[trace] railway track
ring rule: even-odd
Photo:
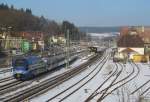
[[[13,79],[15,79],[11,76],[6,78],[0,79],[0,83],[1,83],[12,80]]]
[[[143,87],[150,82],[150,80],[147,81],[135,90],[133,92],[132,91],[130,95],[134,94],[135,93]]]
[[[20,91],[24,90],[23,91],[26,91],[26,89],[28,89],[28,88],[32,90],[32,88],[35,87],[33,86],[33,87],[30,87],[29,85],[36,80],[36,79],[35,80],[31,80],[31,81],[25,81],[25,82],[18,83],[18,85],[17,84],[15,86],[11,86],[11,88],[4,90],[6,94],[6,95],[5,94],[0,98],[1,100],[7,100],[9,98],[13,96],[14,97],[13,94],[7,95],[8,92],[9,92],[9,90],[12,90],[12,91],[16,89],[19,89],[18,91],[12,93],[16,93],[18,95],[18,92],[21,95],[20,93]],[[66,73],[64,73],[60,75],[57,75],[58,76],[52,77],[49,79],[45,81],[50,81],[50,80],[52,81],[58,78],[58,77],[65,75]],[[21,90],[19,88],[22,88],[23,86],[26,86],[26,85],[29,86],[29,87],[24,88]],[[38,86],[37,84],[39,84],[37,83],[36,85]],[[8,101],[8,102],[11,102],[11,101]],[[16,102],[15,100],[14,102]],[[39,78],[38,78],[39,79]],[[43,83],[44,84],[44,83]],[[3,92],[4,93],[4,92]],[[4,101],[5,102],[5,101]],[[6,101],[7,102],[7,101]]]
[[[4,79],[1,81],[6,83],[3,84],[3,82],[0,86],[0,99],[4,98],[2,97],[7,95],[4,95],[13,92],[11,91],[16,91],[20,88],[22,88],[26,86],[31,84],[31,83],[44,78],[48,75],[52,73],[53,72],[49,72],[47,73],[42,75],[33,79],[34,80],[28,81],[24,81],[26,82],[20,81],[19,81],[13,78],[14,77],[10,77],[7,79],[6,77],[6,80]]]
[[[111,85],[112,87],[118,84],[123,82],[125,80],[132,76],[132,75],[135,71],[134,67],[132,71],[129,75],[128,75],[120,80],[116,82],[115,82]],[[100,94],[108,88],[106,88],[104,89],[99,92],[91,93],[93,94],[89,97],[88,98],[86,101],[88,101],[92,99],[98,95]],[[122,68],[124,67],[120,64],[122,67]],[[97,89],[100,89],[101,85],[100,87]]]
[[[5,94],[7,94],[9,92],[16,91],[18,89],[28,85],[33,82],[28,81],[24,82],[18,81],[15,82],[2,87],[0,87],[0,99],[3,98],[1,96],[5,96]]]
[[[0,71],[0,75],[2,73],[11,72],[11,69],[4,69]]]
[[[99,94],[94,94],[97,93],[102,87],[103,86],[107,83],[107,81],[113,77],[114,77],[115,73],[116,75],[116,76],[113,80],[111,84],[104,90],[103,90],[98,93],[103,93],[103,95],[106,93],[110,86],[111,87],[113,84],[117,79],[120,75],[123,70],[123,67],[121,67],[121,69],[118,73],[116,72],[113,73],[105,80],[104,81],[95,91],[94,89],[94,92],[84,101],[87,102],[91,101],[94,97],[98,95]],[[115,63],[117,69],[119,69],[118,65]]]
[[[20,101],[29,97],[30,96],[31,96],[36,93],[50,86],[53,87],[54,87],[59,84],[60,84],[64,81],[69,79],[74,76],[75,76],[75,71],[77,75],[79,72],[80,74],[81,69],[84,70],[82,69],[86,70],[84,68],[90,64],[87,64],[91,61],[94,62],[92,61],[96,61],[96,59],[100,56],[95,57],[97,58],[92,58],[92,59],[88,61],[89,62],[85,64],[80,66],[81,67],[75,68],[64,73],[60,75],[59,76],[52,79],[52,78],[45,81],[39,84],[29,88],[25,90],[20,91],[22,92],[15,93],[15,95],[8,96],[4,98],[3,99],[4,102],[13,102]]]
[[[134,95],[135,93],[139,92],[140,95],[138,96],[142,97],[148,93],[150,89],[150,87],[145,88],[147,89],[140,90],[143,92],[140,92],[138,91],[146,86],[150,86],[150,80],[148,80],[140,86],[130,93],[130,95]]]
[[[147,93],[150,89],[150,87],[147,88],[147,89],[140,94],[140,96],[142,96]]]
[[[22,81],[12,80],[12,81],[6,84],[2,85],[0,85],[0,93],[1,91],[2,90],[3,90],[15,85],[16,85]]]
[[[101,70],[103,66],[106,62],[108,58],[103,58],[98,64],[98,65],[96,65],[94,69],[91,71],[84,77],[78,81],[74,84],[69,87],[61,92],[60,92],[46,101],[47,102],[53,101],[52,100],[57,98],[59,96],[63,94],[67,91],[71,89],[83,81],[87,78],[95,71],[97,71],[95,70],[99,68],[99,70],[89,79],[77,88],[67,95],[60,100],[59,99],[60,102],[64,100],[69,97],[69,96],[73,94],[80,89],[86,84],[94,78]],[[117,69],[113,72],[116,73]],[[101,63],[103,65],[100,66]]]
[[[123,70],[123,68],[122,66],[120,71],[119,71],[114,79],[110,85],[103,91],[102,90],[102,94],[101,97],[96,101],[100,102],[101,100],[105,95],[105,93],[106,95],[108,91],[113,85],[117,79],[117,77],[118,79],[121,74]]]
[[[131,81],[135,78],[137,77],[140,72],[140,68],[135,64],[133,65],[136,67],[132,67],[137,69],[137,74],[134,69],[134,73],[136,74],[129,79],[128,77],[128,80],[123,80],[126,82],[123,82],[114,88],[109,90],[110,91],[106,91],[108,92],[104,95],[103,96],[103,97],[98,98],[97,102],[100,102],[113,92],[115,91],[126,84]],[[110,86],[110,88],[111,88],[111,87]]]
[[[55,71],[49,72],[38,77],[37,77],[30,81],[26,81],[22,82],[24,81],[19,81],[15,79],[12,77],[9,79],[8,77],[9,81],[7,79],[3,81],[5,82],[4,84],[0,85],[0,100],[5,98],[3,97],[8,95],[7,94],[13,91],[17,91],[17,89],[22,88],[25,86],[32,84],[31,83],[44,78],[48,75],[54,72]],[[50,78],[53,79],[53,78],[54,77]],[[7,81],[6,83],[5,81]]]

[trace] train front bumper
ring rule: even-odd
[[[13,75],[16,79],[21,80],[25,80],[31,78],[32,75],[27,71],[19,70],[14,70],[13,73]]]

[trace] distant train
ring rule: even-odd
[[[22,56],[15,58],[12,60],[13,72],[14,79],[15,78],[19,80],[24,80],[32,78],[40,74],[51,70],[57,67],[66,63],[65,60],[65,54],[61,54],[56,56],[51,57],[39,58],[41,57],[33,56],[25,56],[27,57]],[[71,61],[77,58],[78,57],[74,54],[76,53],[72,53],[71,55],[70,53],[70,57],[69,61]]]
[[[97,47],[96,47],[90,46],[92,47],[88,47],[90,51],[90,52],[94,52],[97,53]]]
[[[90,52],[98,53],[102,53],[107,49],[105,48],[101,48],[98,46],[92,46],[88,47],[88,48]]]

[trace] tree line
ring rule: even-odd
[[[68,29],[70,33],[70,36],[71,40],[75,40],[84,39],[86,35],[85,33],[79,31],[79,30],[74,24],[69,22],[70,21],[64,21],[61,23],[57,23],[56,21],[47,19],[43,16],[39,17],[32,14],[32,10],[28,8],[24,9],[23,8],[19,9],[14,8],[14,7],[12,4],[10,7],[6,4],[2,4],[4,3],[0,4],[0,30],[2,33],[2,28],[12,27],[11,31],[17,32],[26,31],[38,31],[43,32],[47,34],[49,35],[47,36],[63,34],[65,35]],[[16,36],[17,33],[12,33],[13,35],[11,36]]]

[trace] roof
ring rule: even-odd
[[[135,51],[134,50],[130,48],[127,48],[121,51],[122,52],[128,53],[131,52],[137,52]]]
[[[132,35],[129,34],[125,35],[120,36],[120,38],[119,38],[117,43],[118,47],[144,47],[144,43],[142,39],[139,35]]]
[[[43,40],[44,36],[44,33],[42,32],[20,32],[20,33],[22,37],[31,41],[33,40],[36,41]]]

